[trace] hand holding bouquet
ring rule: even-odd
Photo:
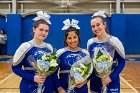
[[[93,68],[92,61],[89,56],[87,56],[79,60],[72,65],[70,70],[69,81],[69,88],[70,90],[74,88],[76,84],[82,83],[83,82],[91,75]]]
[[[96,49],[95,47],[93,62],[94,68],[96,72],[96,75],[101,78],[103,78],[110,75],[111,71],[112,64],[113,62],[112,63],[113,60],[109,53],[103,50],[105,50],[105,49],[98,47]],[[103,93],[106,93],[107,90],[105,89],[107,88],[106,85],[103,85]]]
[[[48,77],[46,76],[50,75],[56,71],[58,64],[58,59],[55,54],[55,52],[51,53],[48,54],[43,51],[39,51],[34,54],[36,55],[32,55],[28,56],[28,60],[33,68],[34,68],[38,75],[39,74],[41,76],[43,76]],[[39,85],[37,89],[37,93],[42,93],[43,92],[43,88],[41,87],[44,85],[40,84]]]

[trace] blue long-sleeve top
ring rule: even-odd
[[[59,66],[60,71],[59,75],[59,79],[56,73],[55,78],[56,86],[57,90],[59,87],[63,87],[66,91],[68,89],[68,85],[69,71],[71,67],[72,64],[84,57],[88,55],[89,57],[89,55],[88,51],[84,49],[78,48],[79,49],[74,51],[72,50],[71,50],[67,47],[60,49],[57,51],[57,55],[60,61]],[[74,91],[77,93],[88,93],[87,85],[86,83],[83,87],[78,89],[79,88],[75,88]]]
[[[104,41],[100,41],[95,38],[92,38],[88,40],[87,46],[87,50],[89,51],[91,58],[94,58],[95,54],[95,48],[99,47],[103,49],[110,54],[113,59],[112,70],[111,74],[109,75],[111,80],[112,80],[112,81],[109,87],[107,88],[112,87],[117,87],[118,85],[118,89],[113,89],[116,90],[120,90],[119,86],[120,87],[119,75],[123,69],[125,65],[125,55],[124,48],[121,42],[117,37],[111,36],[110,38]],[[98,92],[96,91],[101,91],[101,85],[102,87],[101,80],[100,78],[96,76],[95,70],[94,70],[90,78],[90,81],[93,83],[91,84],[90,85],[91,90],[95,91]],[[117,93],[119,93],[118,91]]]
[[[31,58],[29,59],[29,56],[33,55],[35,60],[36,60],[42,56],[44,52],[45,53],[49,53],[53,51],[53,49],[51,45],[47,43],[43,46],[38,46],[33,44],[29,41],[30,42],[26,42],[20,45],[20,46],[17,50],[14,56],[13,61],[12,69],[14,73],[22,78],[21,82],[20,83],[20,93],[33,93],[33,90],[34,92],[38,85],[38,84],[34,82],[34,77],[36,73],[36,72],[29,61],[30,60],[32,60]],[[53,93],[54,89],[53,88],[54,84],[53,86],[53,81],[52,76],[48,76],[46,79],[44,84],[45,88],[44,93]]]

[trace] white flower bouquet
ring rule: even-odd
[[[103,78],[106,76],[110,75],[112,66],[113,60],[109,53],[105,51],[105,49],[100,47],[96,47],[94,51],[94,54],[93,63],[96,74],[98,77]],[[106,93],[106,89],[107,89],[106,85],[103,85],[103,93]]]
[[[74,89],[72,88],[74,88],[76,84],[82,83],[84,81],[91,75],[93,70],[93,66],[92,61],[89,56],[87,56],[83,58],[74,63],[71,67],[69,77],[69,87],[68,92],[72,90]]]
[[[42,51],[41,52],[40,50],[36,52],[35,55],[32,55],[28,56],[28,60],[30,63],[32,67],[33,67],[37,74],[38,74],[42,76],[46,76],[46,78],[49,74],[50,75],[56,71],[58,64],[58,58],[56,57],[56,53],[54,52],[47,54],[46,52]],[[42,87],[45,87],[41,84],[39,84],[37,90],[36,89],[37,93],[43,93],[43,89],[45,89]]]

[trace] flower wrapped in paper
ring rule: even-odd
[[[91,74],[93,70],[93,66],[92,61],[89,56],[87,56],[83,58],[74,63],[71,67],[69,77],[69,90],[72,90],[75,86],[75,85],[80,83],[86,80]]]
[[[103,48],[98,47],[96,48],[95,49],[95,54],[93,55],[95,55],[93,59],[93,62],[96,73],[97,76],[101,78],[105,77],[105,76],[110,74],[111,72],[112,62],[113,64],[112,59],[112,58],[109,53],[103,50],[101,49]]]
[[[49,53],[47,54],[46,52],[42,51],[40,51],[40,50],[36,52],[35,55],[32,55],[28,56],[28,60],[30,63],[32,67],[33,67],[37,74],[41,75],[42,76],[46,76],[47,78],[47,76],[52,74],[56,71],[58,64],[58,59],[55,54],[57,54],[55,52]],[[41,84],[39,84],[37,90],[36,89],[37,93],[43,93],[44,86]]]
[[[113,60],[111,56],[105,49],[106,48],[100,47],[96,47],[94,51],[94,54],[93,63],[96,74],[98,77],[103,78],[109,75],[110,75],[113,62]],[[103,93],[106,93],[106,85],[103,85]]]

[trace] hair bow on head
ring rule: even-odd
[[[50,19],[50,15],[48,15],[45,11],[43,14],[43,11],[38,11],[37,13],[37,17],[36,17],[32,20],[37,21],[39,21],[37,20],[43,19],[49,24],[51,24],[50,20],[48,19]]]
[[[80,29],[80,27],[78,25],[79,21],[74,19],[72,19],[71,23],[69,19],[65,19],[67,20],[63,21],[64,25],[62,29],[62,30],[66,30],[71,26],[77,28],[75,29]]]
[[[99,11],[92,15],[92,17],[96,16],[100,16],[104,18],[108,17],[104,14],[106,12],[104,11],[99,10]]]

